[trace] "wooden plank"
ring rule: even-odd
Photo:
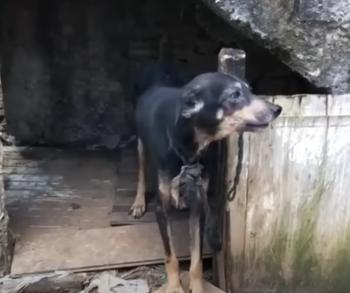
[[[4,155],[3,143],[0,139],[0,277],[8,273],[10,266],[10,258],[11,254],[10,247],[10,243],[9,224],[9,219],[8,214],[5,203],[4,176],[3,178]],[[5,119],[4,118],[3,99],[3,90],[1,80],[0,82],[0,98],[1,116],[1,120]],[[1,128],[4,128],[4,123],[2,123]]]
[[[23,148],[7,147],[5,151],[5,159],[4,173],[6,192],[6,201],[11,220],[11,227],[15,234],[19,235],[30,229],[50,230],[74,228],[79,229],[109,227],[109,217],[115,198],[117,160],[117,156],[109,152],[99,152],[42,148]],[[120,198],[121,203],[125,202],[124,198]]]
[[[18,238],[15,248],[12,274],[22,274],[56,270],[61,269],[65,270],[82,271],[130,266],[142,264],[163,262],[163,249],[152,210],[153,205],[149,205],[149,212],[140,222],[127,215],[132,202],[135,191],[137,175],[130,167],[135,165],[135,153],[129,153],[117,161],[111,156],[93,152],[79,152],[67,150],[29,149],[20,149],[10,148],[6,156],[7,168],[12,170],[5,173],[9,210],[11,214],[11,226]],[[187,218],[187,212],[173,214],[175,234],[178,241],[179,253],[180,258],[187,258],[189,241],[186,229],[179,221]],[[12,168],[21,165],[21,170]],[[110,228],[111,223],[119,227]],[[120,225],[134,225],[125,228]],[[42,152],[43,156],[38,155]]]
[[[284,106],[284,115],[274,122],[271,128],[261,133],[249,135],[250,143],[249,147],[247,199],[247,214],[242,285],[238,292],[349,292],[350,288],[349,270],[350,264],[350,200],[348,194],[348,179],[350,175],[350,95],[326,96],[305,95],[296,100],[280,96],[271,98]],[[232,229],[230,235],[236,235],[236,231]],[[236,252],[238,248],[232,247],[232,253]]]
[[[245,254],[246,231],[248,195],[248,179],[249,173],[248,164],[250,148],[249,149],[250,141],[249,136],[245,134],[243,137],[243,146],[238,146],[238,135],[230,137],[228,142],[230,146],[228,154],[227,175],[227,179],[229,191],[234,192],[235,190],[235,194],[228,194],[233,199],[227,203],[227,208],[229,212],[226,220],[227,224],[226,232],[227,236],[227,251],[225,260],[225,264],[227,273],[227,287],[236,292],[240,292],[243,285],[244,272],[245,266],[244,262]],[[241,164],[240,169],[239,180],[235,183],[238,164]],[[242,158],[240,163],[238,153],[242,151]]]
[[[293,127],[293,121],[288,121],[288,127],[283,127],[283,121],[278,122],[282,127],[252,138],[252,144],[251,156],[249,164],[254,167],[250,171],[248,215],[249,221],[247,229],[247,236],[249,240],[247,244],[247,253],[246,257],[249,277],[249,283],[247,290],[260,286],[261,270],[259,262],[262,256],[266,254],[268,249],[271,251],[270,265],[281,274],[282,278],[289,282],[293,281],[295,273],[293,269],[294,255],[294,249],[287,246],[294,246],[298,230],[306,223],[302,223],[302,211],[308,200],[305,196],[312,196],[318,192],[314,187],[318,185],[319,177],[323,168],[322,160],[327,131],[327,122],[325,118],[316,132],[313,126],[314,121],[304,120],[304,127]],[[302,166],[307,166],[307,176],[300,173]],[[296,164],[289,164],[292,162],[299,162]],[[269,271],[273,274],[278,273]]]
[[[16,245],[14,257],[11,270],[12,275],[60,270],[87,270],[92,267],[96,269],[107,266],[116,268],[163,262],[163,248],[158,229],[157,224],[145,224],[138,226],[137,225],[99,229],[60,231],[45,234],[32,232],[23,234]],[[173,225],[175,247],[177,255],[181,258],[187,258],[189,255],[189,237],[187,221],[180,221]],[[206,245],[204,254],[208,255],[209,251]]]
[[[3,166],[3,146],[0,140],[0,276],[5,275],[9,270],[10,262],[9,239],[9,235],[8,226],[9,220],[7,211],[5,205],[5,197],[4,184],[2,172]]]
[[[144,214],[140,219],[136,219],[131,215],[129,215],[129,212],[130,206],[126,207],[127,209],[123,211],[120,209],[118,209],[118,212],[115,212],[110,215],[110,222],[111,226],[130,225],[135,225],[147,223],[156,223],[155,210],[155,205],[151,205],[153,206],[148,206],[147,213]],[[173,210],[168,212],[169,218],[173,221],[184,220],[189,218],[189,213],[190,212],[186,211]]]
[[[216,255],[216,269],[218,277],[218,284],[221,289],[225,290],[229,287],[235,287],[239,286],[239,274],[242,270],[241,266],[242,262],[241,259],[243,254],[244,240],[245,214],[246,194],[245,190],[240,190],[242,185],[235,187],[235,193],[239,193],[239,199],[232,202],[225,202],[223,222],[223,247],[221,252]],[[223,191],[225,198],[230,191],[233,185],[240,182],[234,182],[237,170],[236,165],[242,163],[237,160],[239,152],[238,142],[240,138],[238,134],[230,136],[227,140],[222,142],[226,146],[220,151],[225,152],[221,157],[223,172],[219,173],[223,177],[225,187]],[[219,63],[218,70],[229,75],[234,75],[244,79],[245,71],[245,52],[241,50],[223,48],[219,54]],[[238,178],[245,183],[246,177],[239,174]],[[230,232],[232,228],[235,232],[233,235]],[[234,250],[234,255],[230,252]],[[227,196],[231,198],[231,194]]]

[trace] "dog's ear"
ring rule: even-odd
[[[194,87],[188,88],[184,90],[183,95],[183,105],[181,113],[182,116],[186,118],[190,118],[195,114],[199,112],[203,107],[204,105],[204,101],[200,98],[201,90],[202,90],[200,86],[196,86]]]

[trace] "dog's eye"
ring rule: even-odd
[[[241,95],[241,91],[238,89],[236,90],[231,94],[231,98],[236,99],[240,97]]]
[[[194,99],[190,99],[192,100],[187,100],[185,103],[186,106],[189,107],[194,107],[196,104],[196,100]]]

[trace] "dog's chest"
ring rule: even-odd
[[[197,146],[196,155],[199,155],[210,143],[214,141],[214,137],[197,128],[195,128],[194,131],[194,140]]]

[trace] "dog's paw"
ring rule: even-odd
[[[173,286],[169,284],[166,290],[166,293],[184,293],[184,291],[180,284],[179,284],[175,286]]]
[[[190,280],[190,287],[189,292],[192,293],[204,293],[203,283],[202,279],[194,279]]]
[[[129,215],[130,214],[135,218],[141,218],[144,214],[146,210],[146,205],[145,203],[135,202],[131,207],[129,211]]]

